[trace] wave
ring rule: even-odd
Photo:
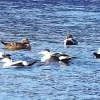
[[[3,1],[11,2],[9,1],[14,2],[24,2],[28,3],[32,2],[36,2],[39,3],[37,2],[46,3],[62,3],[75,4],[75,5],[80,4],[86,4],[90,5],[91,4],[96,5],[100,4],[100,0],[0,0],[0,2]]]

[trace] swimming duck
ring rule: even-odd
[[[22,42],[5,42],[1,41],[1,42],[4,46],[4,48],[11,50],[17,50],[24,49],[31,50],[31,48],[29,40],[26,38],[24,38],[20,41]]]
[[[8,68],[12,66],[18,66],[16,67],[21,66],[30,66],[34,64],[35,63],[36,63],[35,59],[34,61],[25,61],[21,60],[13,62],[10,56],[4,56],[2,60],[1,61],[1,62],[5,62],[3,66],[3,68]]]
[[[72,36],[71,34],[67,34],[66,38],[63,43],[65,44],[63,45],[77,45],[78,43]]]
[[[100,47],[98,50],[98,53],[94,52],[93,54],[95,58],[100,58]]]
[[[58,52],[54,53],[51,53],[49,49],[44,49],[43,51],[39,52],[39,54],[43,54],[44,56],[41,58],[41,62],[54,62],[59,61],[64,63],[68,63],[68,62],[71,58],[75,58],[68,55]]]

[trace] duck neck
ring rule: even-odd
[[[50,51],[49,53],[48,51],[45,55],[46,57],[50,57],[51,55]]]
[[[12,63],[12,60],[8,58],[4,58],[0,61],[7,63]]]
[[[50,58],[51,54],[49,51],[48,53],[47,53],[42,57],[41,62],[45,62],[46,60]]]

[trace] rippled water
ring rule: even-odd
[[[100,46],[100,8],[98,0],[92,0],[89,2],[80,2],[77,0],[74,2],[69,0],[69,2],[63,2],[54,0],[54,3],[52,0],[47,2],[47,1],[43,2],[43,0],[36,2],[36,0],[29,1],[21,0],[24,2],[19,1],[19,0],[15,2],[8,0],[0,2],[0,40],[9,41],[20,41],[24,37],[26,37],[31,41],[32,51],[25,51],[21,50],[17,51],[11,51],[3,49],[3,44],[0,45],[0,52],[8,53],[12,55],[13,60],[24,59],[35,59],[40,60],[41,56],[37,53],[46,48],[50,49],[52,52],[56,52],[56,51],[65,53],[71,55],[78,57],[72,60],[68,66],[63,65],[59,63],[55,63],[45,64],[37,63],[32,66],[28,68],[16,68],[2,69],[2,63],[0,63],[1,68],[0,69],[0,100],[57,100],[100,100],[100,60],[93,58],[93,52],[97,52],[97,50]],[[62,41],[64,40],[67,33],[71,33],[77,40],[79,44],[78,45],[65,47],[63,46]]]

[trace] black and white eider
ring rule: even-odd
[[[73,37],[71,34],[67,34],[66,38],[63,43],[65,44],[63,45],[77,45],[78,43]]]
[[[97,54],[95,51],[93,54],[95,58],[100,58],[100,49],[99,47]]]
[[[53,53],[51,53],[49,49],[44,49],[44,50],[39,53],[39,54],[43,54],[44,56],[41,58],[41,62],[54,62],[58,61],[59,63],[59,61],[63,63],[66,63],[66,65],[71,58],[76,58],[59,52]]]
[[[10,56],[6,56],[2,58],[1,62],[5,62],[3,66],[3,68],[8,68],[12,66],[17,66],[15,67],[20,66],[30,66],[34,64],[35,63],[36,63],[35,59],[34,61],[22,61],[24,60],[15,61],[13,62]]]

